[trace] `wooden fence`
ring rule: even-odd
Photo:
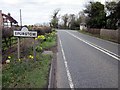
[[[119,29],[115,30],[109,29],[100,29],[90,28],[85,31],[88,32],[92,34],[97,35],[102,38],[104,38],[115,42],[120,43],[120,30]]]
[[[119,36],[120,34],[118,31],[120,30],[115,30],[105,29],[101,29],[100,32],[100,36],[103,37],[107,38],[116,42],[119,42],[120,43],[119,39],[120,41],[119,37],[120,38]]]

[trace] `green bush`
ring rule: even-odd
[[[36,51],[38,52],[42,52],[43,50],[43,49],[40,45],[36,47]]]

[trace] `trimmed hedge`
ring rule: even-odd
[[[51,27],[45,27],[47,26],[43,27],[33,27],[33,29],[31,29],[37,31],[38,35],[44,35],[46,33],[51,33],[52,31]]]
[[[100,29],[91,28],[87,30],[89,33],[95,34],[99,34],[100,36]]]

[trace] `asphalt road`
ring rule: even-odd
[[[118,44],[117,44],[107,41],[93,37],[76,32],[78,31],[66,30],[58,30],[58,37],[59,37],[58,41],[58,45],[57,64],[57,84],[57,88],[118,88],[118,69],[119,60],[120,60],[118,56]]]

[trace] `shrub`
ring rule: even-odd
[[[43,50],[44,49],[40,46],[37,46],[36,49],[37,52],[42,52]]]

